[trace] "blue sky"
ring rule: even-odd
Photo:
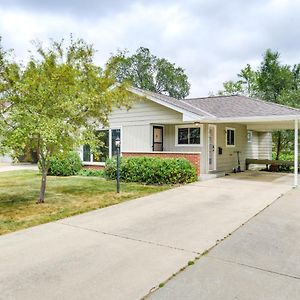
[[[300,34],[300,0],[255,0],[251,1],[239,0],[218,1],[214,0],[206,1],[197,0],[173,1],[166,0],[138,1],[117,0],[107,1],[46,0],[42,1],[28,0],[0,0],[0,35],[5,48],[14,48],[18,59],[26,60],[28,56],[28,50],[33,48],[30,41],[37,39],[46,42],[49,38],[60,39],[72,33],[77,37],[81,37],[88,42],[93,44],[98,51],[96,57],[97,63],[103,65],[111,54],[120,49],[128,49],[131,53],[141,46],[148,47],[154,55],[164,57],[185,69],[191,84],[190,97],[205,96],[210,92],[215,92],[222,87],[222,83],[227,80],[234,79],[236,74],[248,63],[258,65],[261,60],[263,52],[268,48],[279,51],[281,55],[282,62],[291,64],[300,62],[299,56],[300,44],[299,38]]]

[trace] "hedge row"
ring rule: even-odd
[[[197,173],[196,169],[188,160],[179,158],[140,157],[130,157],[128,158],[121,158],[120,163],[120,177],[122,181],[129,182],[137,182],[147,184],[165,184],[188,183],[193,182],[197,180]],[[64,157],[58,156],[51,158],[50,167],[48,171],[48,175],[61,176],[69,176],[78,174],[88,176],[102,176],[104,171],[85,170],[81,170],[81,161],[77,152],[71,152]],[[107,160],[104,173],[105,177],[112,180],[116,179],[117,167],[116,159]]]
[[[186,159],[169,158],[147,157],[131,157],[129,158],[121,158],[120,165],[120,177],[122,181],[129,182],[138,182],[148,184],[165,184],[188,183],[193,182],[197,180],[197,172],[195,167]],[[109,179],[116,179],[117,168],[116,159],[106,161],[105,176]]]
[[[48,175],[59,176],[68,176],[77,175],[81,169],[82,164],[79,156],[77,152],[73,151],[64,156],[55,156],[51,158],[50,162],[50,166],[48,171]]]

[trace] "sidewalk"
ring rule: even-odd
[[[229,300],[235,299],[250,300],[262,299],[267,300],[299,299],[300,291],[300,187],[289,192],[247,223],[195,263],[172,279],[162,288],[153,293],[149,299],[201,299],[212,300],[216,299]]]

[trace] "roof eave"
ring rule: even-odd
[[[217,123],[241,123],[248,122],[246,123],[257,122],[268,122],[285,121],[289,121],[300,120],[300,114],[298,115],[279,115],[265,116],[261,116],[241,117],[234,117],[218,118],[214,121]]]

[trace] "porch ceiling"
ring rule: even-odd
[[[260,122],[242,123],[246,125],[248,130],[253,130],[258,131],[265,132],[277,130],[294,129],[295,123],[295,121],[294,120],[291,120],[287,121],[272,121]]]

